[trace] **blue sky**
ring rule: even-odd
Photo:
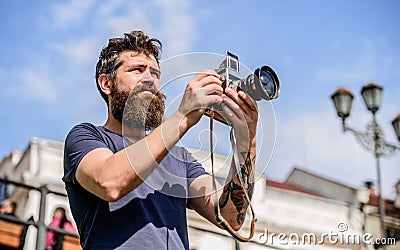
[[[343,134],[329,96],[340,86],[345,86],[353,92],[355,98],[349,124],[363,130],[370,118],[359,94],[361,87],[370,80],[384,87],[382,108],[378,113],[378,121],[384,130],[387,140],[398,145],[390,122],[400,111],[400,35],[398,27],[400,20],[400,3],[394,0],[388,1],[357,0],[317,1],[239,1],[124,1],[120,0],[102,1],[86,0],[56,1],[52,0],[30,1],[0,1],[0,85],[2,90],[0,114],[2,118],[0,137],[0,156],[4,157],[14,149],[25,149],[31,137],[40,137],[62,141],[71,127],[80,122],[88,121],[97,124],[103,124],[106,118],[106,107],[96,89],[94,78],[94,70],[98,54],[110,37],[119,36],[130,30],[141,29],[163,41],[163,59],[191,52],[206,52],[222,54],[229,50],[240,56],[240,61],[250,69],[266,64],[274,68],[281,82],[281,97],[273,102],[275,117],[268,112],[263,119],[275,121],[276,130],[264,128],[263,134],[268,137],[276,132],[276,143],[269,167],[263,172],[271,179],[284,180],[292,167],[297,166],[358,188],[367,180],[375,180],[376,174],[373,156],[361,148],[350,134]],[[382,160],[382,170],[384,194],[390,198],[394,195],[393,185],[400,177],[400,152],[393,157]],[[188,145],[190,140],[197,136],[189,134],[185,140]],[[267,163],[259,163],[258,169],[264,169]],[[171,91],[167,96],[173,98],[176,93]]]

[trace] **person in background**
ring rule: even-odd
[[[12,198],[11,198],[4,200],[1,205],[0,214],[15,216],[16,216],[17,204],[16,200]]]
[[[59,228],[70,232],[77,233],[77,231],[70,220],[68,220],[66,215],[66,211],[63,207],[58,207],[54,210],[53,214],[53,218],[48,227]],[[46,234],[46,239],[45,250],[57,250],[62,249],[62,246],[64,235],[55,232],[51,230],[48,230]]]

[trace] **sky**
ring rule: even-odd
[[[354,95],[352,111],[347,124],[361,131],[365,130],[372,117],[365,107],[360,94],[361,87],[371,81],[383,87],[383,99],[377,118],[389,143],[399,145],[390,122],[400,111],[400,33],[398,28],[400,21],[400,2],[395,0],[378,1],[368,0],[352,0],[323,1],[315,0],[289,1],[199,1],[174,0],[146,1],[47,0],[29,1],[16,0],[12,1],[0,1],[0,84],[1,88],[0,107],[1,124],[0,137],[0,157],[5,157],[14,149],[24,150],[32,137],[63,141],[69,130],[78,123],[87,122],[102,125],[106,119],[106,106],[96,89],[94,71],[99,52],[106,44],[109,38],[116,37],[132,30],[143,30],[151,36],[159,38],[163,44],[161,71],[169,66],[186,67],[173,61],[180,56],[201,52],[221,57],[228,50],[238,55],[241,63],[251,70],[263,65],[269,65],[277,72],[281,86],[281,96],[272,102],[259,101],[261,126],[259,130],[257,169],[270,179],[284,181],[293,167],[298,167],[356,188],[361,187],[365,181],[376,181],[376,166],[373,154],[363,149],[352,134],[342,132],[341,123],[336,115],[330,96],[339,86],[346,86]],[[390,199],[394,197],[394,184],[400,179],[400,151],[392,156],[381,159],[383,194]],[[182,139],[181,146],[196,147],[205,135],[207,122],[205,117],[197,130],[193,130]],[[167,83],[165,90],[171,111],[179,88],[183,89],[186,78],[182,77],[179,81]],[[217,125],[218,144],[216,152],[229,153],[229,142],[225,136],[228,129],[222,125]],[[180,73],[187,69],[180,68]]]

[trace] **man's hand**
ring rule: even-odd
[[[225,95],[222,96],[223,102],[221,106],[224,118],[233,126],[235,134],[236,141],[238,148],[238,152],[245,150],[249,151],[255,145],[256,141],[256,132],[258,117],[258,112],[256,102],[249,96],[245,92],[241,91],[237,92],[230,88],[225,88]]]
[[[221,105],[221,111],[217,111],[227,122],[233,126],[236,140],[239,159],[239,171],[236,170],[235,161],[232,161],[230,170],[225,184],[222,189],[217,182],[217,187],[219,199],[219,205],[221,209],[221,213],[234,230],[239,230],[244,221],[249,202],[243,193],[246,191],[250,200],[254,190],[254,172],[256,148],[256,132],[258,117],[257,107],[255,101],[242,91],[237,92],[230,88],[226,88],[224,93],[221,97],[223,101]],[[192,208],[217,226],[222,227],[216,220],[214,206],[212,177],[208,175],[203,175],[195,179],[190,186],[191,199],[189,201]]]
[[[214,71],[203,71],[196,75],[188,84],[185,90],[185,92],[180,105],[177,112],[182,116],[181,124],[187,129],[191,127],[197,123],[203,115],[206,109],[212,104],[219,104],[223,102],[222,95],[223,90],[222,87],[222,83],[220,79],[218,74]]]

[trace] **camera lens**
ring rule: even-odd
[[[239,80],[238,87],[249,95],[254,99],[258,101],[263,99],[268,100],[276,99],[279,95],[280,89],[279,82],[278,78],[276,74],[270,67],[266,66],[261,67],[256,69],[254,73],[250,75],[244,80]]]
[[[276,87],[273,80],[271,76],[268,72],[264,71],[261,71],[260,76],[260,80],[262,88],[263,88],[268,95],[269,96],[273,96],[276,91]]]
[[[261,68],[257,68],[254,73],[255,77],[255,81],[254,83],[259,96],[263,99],[267,100],[276,99],[279,95],[280,90],[279,81],[277,76],[275,72],[270,67],[266,66],[262,66]]]

